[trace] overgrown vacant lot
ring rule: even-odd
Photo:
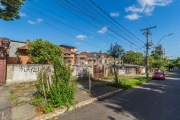
[[[119,76],[118,78],[118,82],[117,83],[115,82],[112,83],[113,86],[125,89],[133,88],[132,87],[140,85],[145,83],[152,79],[150,76],[147,80],[145,77],[146,76],[142,76],[136,75],[134,76]],[[112,79],[115,77],[113,76],[108,76],[107,79]]]

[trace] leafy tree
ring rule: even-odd
[[[43,68],[38,74],[38,82],[36,86],[37,90],[37,94],[35,95],[35,99],[34,104],[37,105],[41,105],[41,103],[45,103],[43,106],[45,114],[46,113],[53,111],[53,107],[54,108],[65,106],[69,107],[73,103],[76,87],[75,88],[75,83],[70,79],[71,75],[71,71],[70,67],[66,65],[64,59],[62,50],[57,46],[47,41],[43,41],[42,39],[37,39],[34,41],[29,43],[28,46],[28,52],[30,59],[31,60],[35,63],[41,64],[45,64],[49,62],[53,65],[54,71],[52,76],[49,76],[48,69],[48,68],[43,67]],[[52,78],[52,83],[49,84],[49,78]],[[42,102],[40,101],[45,100]]]
[[[155,61],[154,57],[150,56],[148,56],[149,62],[149,67],[152,68],[153,68],[153,65]]]
[[[140,65],[144,65],[144,57],[142,53],[140,52],[129,52],[125,54],[124,53],[123,59],[124,57],[124,63],[133,64]]]
[[[53,44],[48,41],[44,41],[41,39],[36,39],[36,40],[29,43],[28,46],[27,52],[29,56],[30,60],[37,64],[48,64],[46,63],[50,62],[52,63],[54,59],[54,58],[59,57],[61,59],[63,59],[63,54],[61,49],[59,49],[61,48]]]
[[[8,21],[18,19],[20,18],[19,13],[19,11],[24,2],[24,0],[0,0],[0,7],[1,5],[0,10],[0,19],[2,19],[6,21]]]
[[[118,58],[122,57],[124,53],[124,49],[122,48],[123,47],[118,44],[116,42],[115,45],[111,44],[110,48],[107,52],[108,55],[114,58],[114,66],[113,64],[115,78],[115,82],[118,82],[118,77],[116,71],[116,58]]]
[[[160,59],[161,59],[161,55],[163,54],[163,51],[159,50],[155,50],[151,52],[151,56],[155,57],[153,58],[157,60]]]
[[[157,68],[159,71],[159,69],[163,71],[165,70],[165,66],[167,65],[167,61],[165,61],[161,59],[157,60],[155,60],[152,65],[153,68]]]
[[[176,58],[174,62],[175,66],[180,67],[180,57]]]

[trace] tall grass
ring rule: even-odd
[[[130,78],[132,77],[119,77],[119,78],[118,82],[115,82],[112,84],[113,86],[125,89],[128,89],[133,87],[136,86],[143,84],[148,81],[150,80],[150,77],[147,81],[146,78],[140,77]]]

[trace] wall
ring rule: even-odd
[[[24,64],[8,64],[7,67],[7,77],[6,82],[7,84],[11,84],[25,82],[29,82],[36,81],[37,79],[37,73],[41,70],[42,66],[43,65],[34,64],[22,65]],[[72,68],[70,69],[73,69],[73,72],[70,74],[74,77],[88,77],[88,72],[90,71],[92,77],[93,75],[93,67],[91,66],[84,66],[74,65],[70,67]],[[50,65],[44,65],[46,67],[50,66],[50,67],[53,72],[53,67]]]
[[[14,64],[16,65],[10,64],[8,64],[7,67],[7,76],[6,83],[9,84],[17,83],[26,82],[36,81],[37,79],[37,74],[40,70],[42,67],[42,65],[32,64],[34,65],[22,65]],[[52,70],[52,66],[50,65],[43,65],[46,67],[50,66]]]
[[[76,65],[72,65],[71,68],[73,69],[72,76],[75,77],[88,77],[88,73],[90,72],[90,73],[93,77],[93,67],[92,66],[82,65],[84,66]]]

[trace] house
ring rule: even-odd
[[[8,39],[9,43],[9,46],[7,60],[7,64],[17,64],[18,59],[17,56],[16,52],[18,47],[22,46],[26,44],[26,42],[17,41],[15,40],[11,40],[8,38],[0,38],[0,41],[7,41]]]
[[[13,41],[12,42],[10,46],[12,46],[10,50],[10,57],[9,55],[7,62],[8,60],[8,64],[19,64],[17,63],[26,64],[31,64],[34,62],[30,61],[30,60],[28,56],[27,49],[27,45],[29,44],[30,40],[25,41],[27,42]],[[74,64],[75,54],[76,50],[75,47],[72,46],[60,45],[60,47],[62,50],[64,54],[64,59],[65,59],[67,63],[72,64]]]
[[[75,64],[75,55],[77,51],[78,50],[74,48],[76,47],[64,45],[60,45],[60,47],[62,50],[64,54],[64,58],[66,62],[67,63],[72,65]]]
[[[90,54],[86,51],[84,52],[82,52],[78,54],[76,54],[75,60],[75,64],[78,65],[90,65],[95,64],[97,60],[96,57],[91,54]]]
[[[31,64],[34,62],[30,61],[30,60],[28,56],[27,49],[27,45],[29,44],[30,40],[27,40],[25,45],[18,47],[17,49],[18,55],[17,53],[18,61],[16,62],[23,64]]]
[[[92,52],[89,54],[93,54],[91,55],[95,56],[99,63],[103,65],[104,64],[114,64],[114,58],[110,56],[109,57],[106,53],[96,52]],[[116,58],[116,64],[121,64],[121,59],[120,58]]]

